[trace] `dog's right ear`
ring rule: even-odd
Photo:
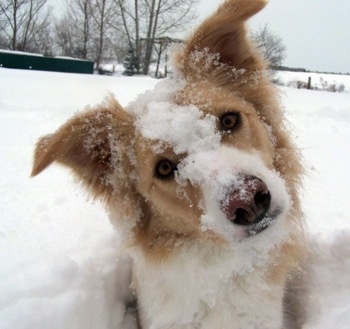
[[[248,73],[265,69],[265,63],[258,54],[248,38],[245,24],[248,19],[266,6],[268,0],[226,0],[217,10],[214,14],[205,20],[196,30],[192,36],[185,44],[185,48],[180,58],[182,65],[181,69],[186,76],[193,79],[202,81],[205,76],[212,73],[221,63],[228,67],[247,72]],[[211,62],[202,60],[211,58],[212,54]]]
[[[113,185],[111,179],[113,173],[113,179],[119,178],[123,179],[124,172],[127,165],[127,149],[132,138],[133,126],[133,119],[124,110],[116,100],[111,98],[106,103],[88,111],[80,113],[72,118],[61,127],[54,133],[50,135],[42,137],[37,144],[34,156],[34,164],[31,176],[37,175],[55,161],[69,167],[76,174],[80,181],[85,184],[95,197],[97,196],[107,197],[113,193]]]

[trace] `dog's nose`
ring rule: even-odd
[[[260,179],[254,176],[243,176],[241,185],[231,190],[227,198],[223,204],[222,209],[228,219],[232,222],[239,225],[244,225],[246,226],[256,224],[265,218],[270,207],[271,196],[266,184]]]

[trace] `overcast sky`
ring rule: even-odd
[[[267,23],[272,31],[280,36],[287,49],[287,57],[284,63],[285,66],[301,67],[311,70],[350,73],[350,0],[270,0],[267,6],[250,21],[251,28],[255,29]],[[205,17],[215,10],[222,1],[218,0],[200,0],[199,11],[201,19]]]
[[[256,29],[268,22],[270,30],[279,35],[287,49],[287,56],[284,65],[294,67],[301,67],[310,70],[350,73],[350,0],[271,0],[264,10],[251,19],[250,23],[251,29]],[[223,1],[219,0],[200,0],[198,8],[199,14],[199,21],[212,13]],[[62,0],[49,0],[48,2],[58,8],[62,6]]]

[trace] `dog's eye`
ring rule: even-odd
[[[237,127],[240,121],[239,114],[232,112],[231,112],[223,114],[220,118],[220,121],[222,130],[227,131],[233,130],[233,129]]]
[[[167,178],[173,175],[176,170],[176,165],[171,162],[172,161],[166,160],[163,160],[159,161],[156,167],[156,176],[160,178]]]

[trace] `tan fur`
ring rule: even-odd
[[[285,181],[293,204],[289,219],[296,226],[295,234],[271,256],[276,260],[268,271],[271,282],[284,284],[291,269],[295,267],[303,252],[301,239],[302,216],[299,198],[299,190],[303,172],[299,153],[291,139],[276,97],[276,90],[264,72],[266,65],[246,36],[245,20],[265,7],[266,0],[226,0],[196,31],[182,49],[176,51],[173,57],[173,65],[181,71],[188,83],[185,88],[174,95],[173,102],[179,105],[195,105],[204,113],[219,117],[226,112],[235,111],[241,114],[243,128],[222,137],[223,144],[245,151],[258,150],[266,167],[278,171]],[[33,177],[55,161],[69,167],[86,186],[93,196],[104,199],[109,207],[119,207],[121,217],[133,217],[138,206],[141,210],[141,215],[133,230],[133,244],[142,246],[149,258],[158,260],[169,257],[178,244],[198,239],[215,244],[225,244],[224,240],[213,231],[201,231],[200,218],[204,211],[198,206],[203,196],[199,188],[188,184],[182,190],[184,197],[179,197],[176,180],[156,180],[153,169],[160,157],[152,151],[152,142],[146,140],[135,130],[133,117],[129,114],[113,99],[109,99],[105,104],[75,116],[53,134],[43,138],[38,142],[34,158]],[[177,162],[181,160],[181,155],[175,154],[170,146],[161,156]]]
[[[37,145],[34,158],[35,160],[31,175],[34,176],[38,174],[54,161],[61,163],[73,169],[76,175],[83,181],[96,197],[109,197],[113,192],[113,187],[105,181],[107,174],[114,170],[113,165],[119,165],[113,162],[111,147],[115,141],[120,146],[120,168],[127,168],[124,152],[128,142],[133,133],[132,120],[122,108],[116,100],[111,98],[106,106],[102,105],[96,108],[75,116],[53,134],[44,137],[40,139]]]

